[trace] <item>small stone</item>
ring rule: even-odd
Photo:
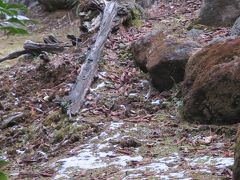
[[[120,43],[119,46],[120,49],[125,49],[126,47],[126,45],[122,43]]]
[[[46,96],[42,99],[45,101],[49,101],[50,97],[51,96]]]
[[[223,26],[231,26],[240,15],[240,7],[239,5],[240,1],[238,0],[204,0],[204,1],[202,4],[197,22],[198,23],[203,24],[209,26],[218,26],[216,27]]]

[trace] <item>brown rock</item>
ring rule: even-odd
[[[131,47],[136,65],[139,66],[142,71],[147,72],[148,72],[146,66],[148,59],[148,57],[152,50],[157,47],[161,45],[162,41],[166,38],[164,34],[160,31],[154,31],[141,38],[133,43]]]
[[[240,39],[237,39],[215,44],[206,47],[192,57],[190,59],[186,67],[185,78],[183,85],[183,94],[184,98],[183,113],[183,118],[189,121],[194,121],[202,123],[221,123],[226,124],[240,122],[240,58],[238,57],[240,54]]]
[[[153,85],[160,91],[171,89],[175,84],[182,81],[184,76],[185,66],[191,54],[196,51],[196,49],[200,47],[199,45],[193,42],[185,42],[177,41],[173,39],[168,39],[162,32],[158,31],[154,31],[137,41],[132,44],[132,49],[135,61],[138,66],[145,72],[149,72],[152,79]]]

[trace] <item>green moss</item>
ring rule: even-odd
[[[218,29],[215,27],[208,26],[200,24],[198,19],[194,19],[196,20],[192,20],[189,25],[188,24],[187,30],[196,29],[207,31],[214,31]]]
[[[159,113],[153,118],[157,121],[160,122],[170,119],[169,118],[166,114]]]
[[[179,148],[178,145],[174,145],[175,143],[174,144],[174,139],[172,137],[168,137],[166,138],[162,141],[161,142],[158,146],[157,145],[155,149],[154,147],[154,149],[159,156],[165,156],[170,155],[174,153],[179,152]],[[164,147],[163,145],[164,143]]]
[[[131,7],[130,11],[130,15],[129,16],[125,22],[124,24],[127,26],[131,26],[140,27],[143,25],[142,16],[142,12],[139,8],[135,7]]]
[[[132,18],[131,23],[131,25],[137,27],[141,27],[143,24],[142,17],[142,13],[139,9],[135,8],[133,10],[132,8],[131,14]]]
[[[132,25],[136,27],[141,27],[143,25],[143,21],[139,19],[136,19],[132,21]]]
[[[50,126],[54,123],[57,123],[65,119],[66,115],[62,114],[61,110],[55,110],[57,111],[53,111],[49,112],[49,114],[46,118],[44,122],[45,127],[46,126]]]
[[[57,143],[63,140],[65,135],[65,132],[61,129],[57,131],[56,132],[54,135],[53,139],[53,143]]]

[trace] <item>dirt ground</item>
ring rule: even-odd
[[[186,32],[191,25],[191,20],[195,17],[200,6],[201,1],[187,1],[187,4],[169,3],[160,3],[153,6],[147,13],[147,18],[137,27],[121,27],[119,31],[111,35],[105,47],[98,73],[79,116],[70,118],[66,114],[66,105],[63,100],[68,94],[81,68],[91,41],[77,48],[73,47],[67,49],[62,53],[50,55],[51,63],[45,63],[37,57],[31,58],[22,58],[5,62],[0,64],[0,120],[1,124],[0,145],[2,156],[10,162],[5,169],[11,179],[205,179],[214,179],[231,178],[233,159],[233,152],[236,130],[237,126],[222,126],[190,124],[181,120],[180,116],[182,103],[181,98],[177,96],[179,89],[179,84],[170,91],[160,93],[151,87],[149,76],[140,71],[134,64],[130,50],[130,43],[154,29],[160,29],[170,36],[177,38],[190,39],[206,45],[216,35],[224,36],[230,31],[226,28],[214,29],[209,29],[202,27],[202,34],[196,37]],[[52,34],[62,41],[67,41],[65,35],[70,34],[79,35],[79,21],[71,12],[61,11],[49,14],[36,7],[30,17],[37,19],[39,23],[29,27],[31,35],[21,36],[1,37],[0,49],[3,56],[22,47],[25,40],[42,41],[42,37]],[[10,117],[16,117],[11,123],[6,123]]]

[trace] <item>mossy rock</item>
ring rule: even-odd
[[[144,16],[144,11],[138,4],[134,3],[131,3],[127,5],[126,6],[128,13],[129,14],[124,23],[124,25],[128,26],[132,26],[141,27],[143,23],[143,21],[145,14]]]

